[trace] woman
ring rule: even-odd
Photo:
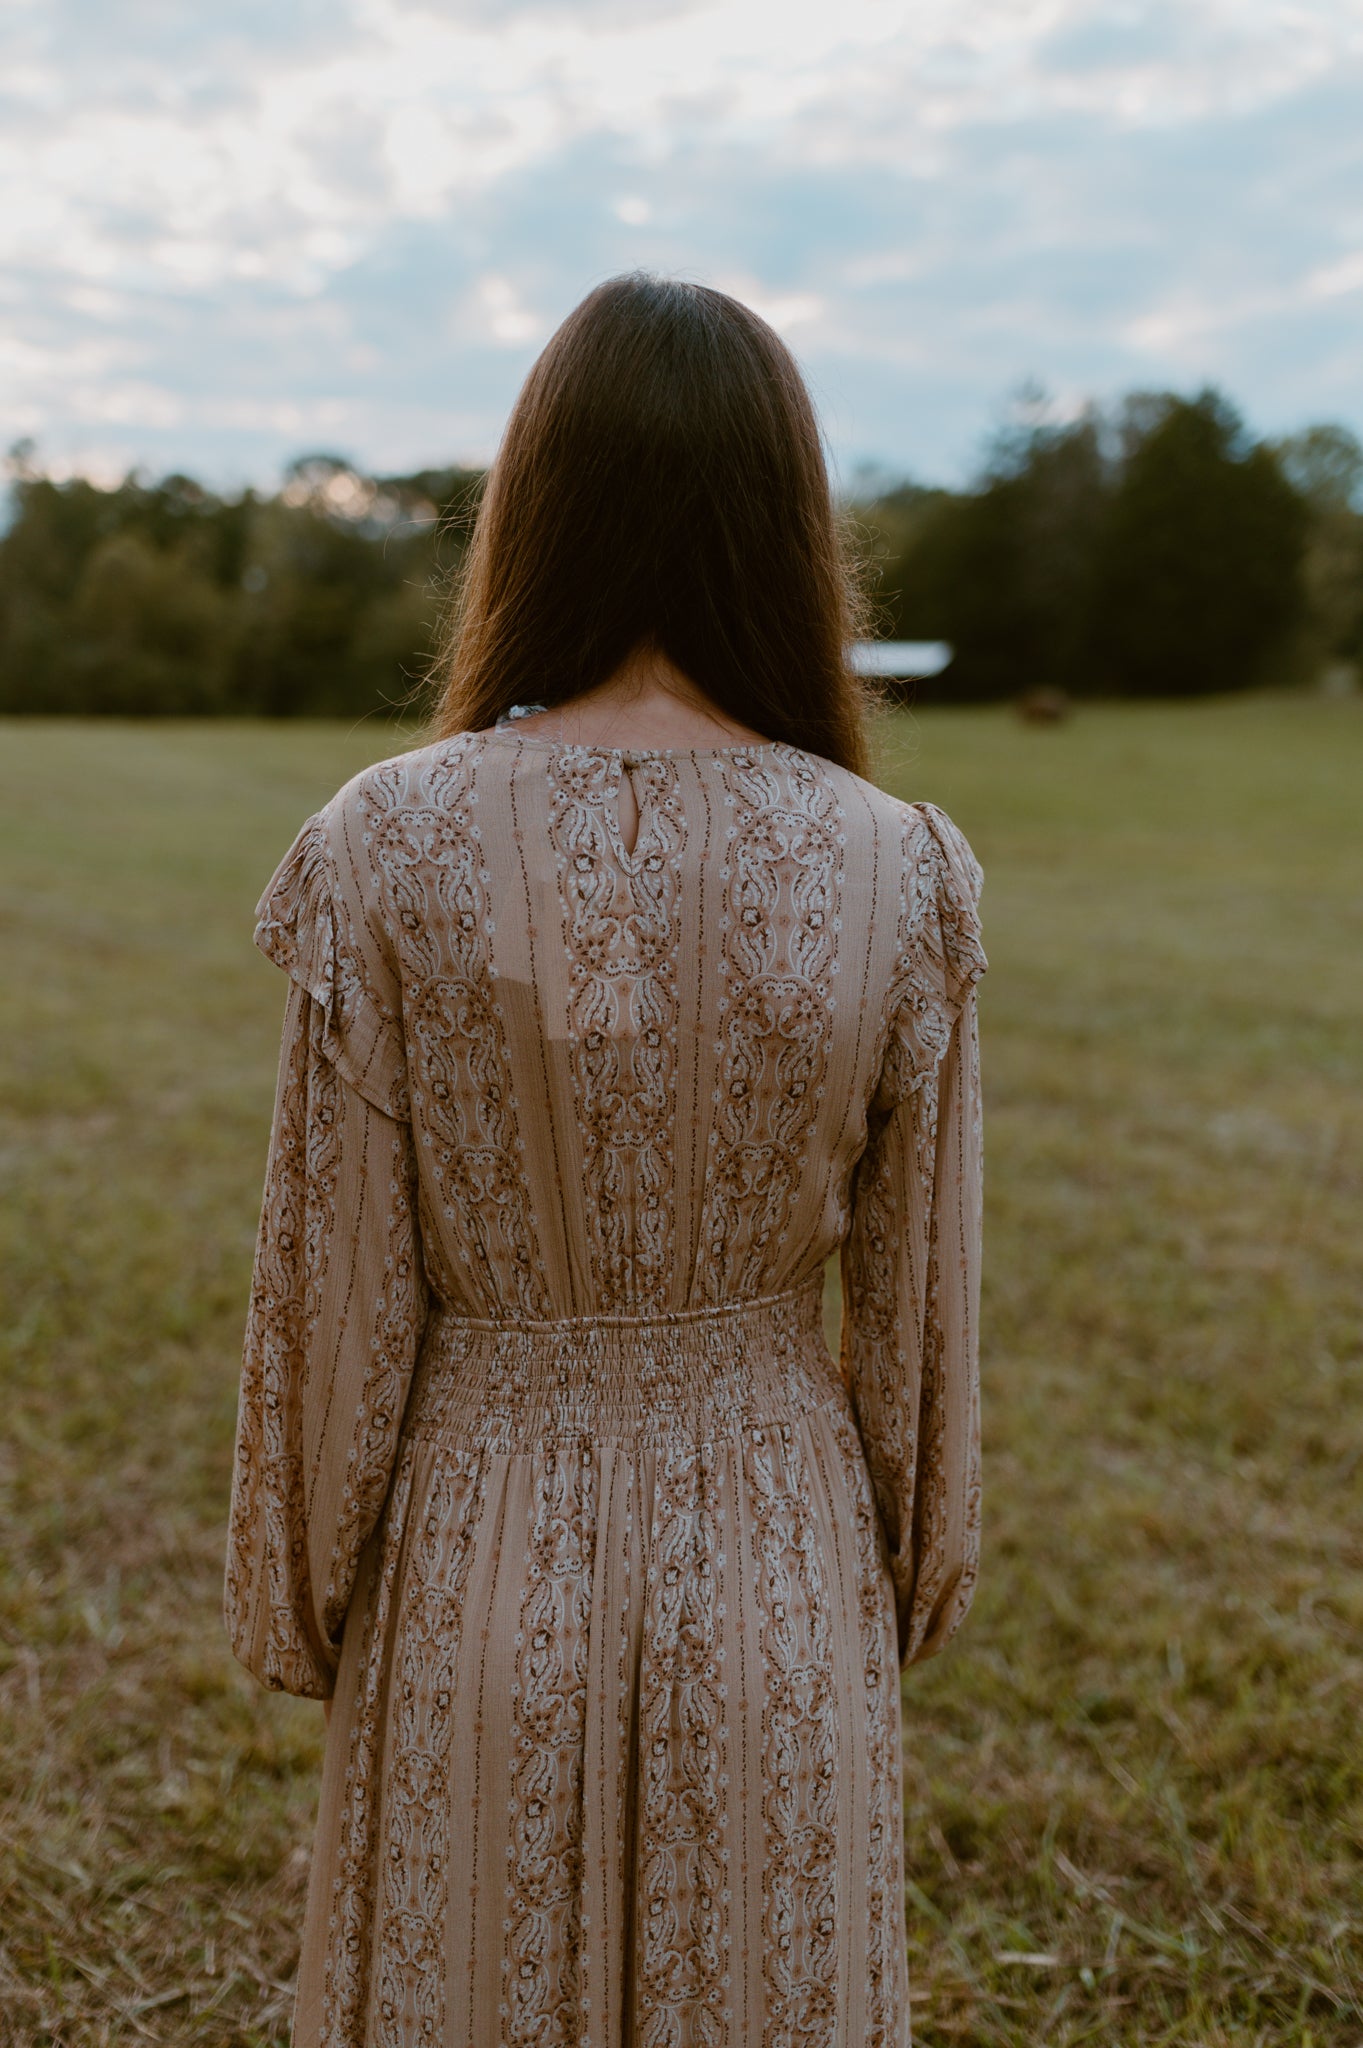
[[[891,799],[867,780],[863,703],[845,662],[851,620],[818,432],[797,368],[772,330],[732,298],[693,286],[630,276],[596,289],[555,334],[522,390],[482,502],[434,742],[362,773],[306,824],[261,901],[257,943],[291,978],[242,1385],[226,1601],[234,1650],[266,1685],[331,1702],[294,2043],[638,2048],[907,2043],[898,1669],[939,1649],[962,1619],[974,1581],[978,1519],[976,1347],[980,1147],[974,983],[982,970],[974,858],[941,812]],[[821,1337],[821,1276],[840,1249],[845,1310],[840,1371]]]

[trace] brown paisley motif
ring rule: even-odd
[[[639,1683],[639,1902],[640,2048],[669,2048],[684,2041],[698,2048],[719,2048],[732,2041],[723,1992],[729,1945],[727,1929],[728,1871],[722,1824],[728,1737],[721,1620],[725,1521],[718,1456],[710,1446],[662,1453],[655,1485],[652,1547],[647,1566],[647,1599]]]
[[[337,1703],[348,1712],[346,1761],[321,1969],[322,1980],[320,2048],[350,2048],[365,2038],[369,2001],[378,1874],[379,1815],[383,1794],[384,1724],[387,1688],[387,1661],[383,1653],[402,1592],[398,1574],[411,1504],[413,1456],[409,1447],[400,1458],[385,1515],[379,1563],[350,1619],[360,1636],[358,1685],[355,1697]]]
[[[325,1187],[333,1139],[335,1075],[313,1063],[308,1027],[311,998],[297,986],[291,988],[243,1356],[241,1407],[253,1426],[239,1430],[229,1528],[226,1601],[234,1648],[240,1656],[259,1643],[253,1662],[266,1686],[305,1694],[325,1692],[327,1679],[317,1656],[305,1523],[305,1487],[301,1406],[289,1397],[299,1357],[306,1349],[309,1310],[323,1281],[306,1260],[326,1243],[318,1208],[325,1195],[310,1188],[310,1174],[319,1174]]]
[[[864,1693],[870,1787],[865,1824],[868,1907],[866,1949],[868,2048],[898,2048],[907,2037],[907,2013],[895,2018],[895,2000],[902,1974],[903,1938],[903,1864],[898,1711],[899,1671],[894,1638],[892,1602],[888,1602],[872,1491],[860,1446],[850,1421],[839,1417],[834,1433],[848,1475],[858,1573],[857,1623]]]
[[[417,1171],[410,1127],[375,1118],[371,1167],[375,1192],[384,1207],[381,1293],[375,1300],[370,1365],[352,1420],[352,1448],[337,1514],[331,1563],[322,1603],[323,1628],[328,1637],[339,1637],[350,1597],[352,1572],[343,1566],[353,1562],[381,1514],[388,1491],[413,1362],[429,1308],[416,1223]]]
[[[756,1531],[761,1645],[766,1666],[763,1763],[766,1872],[763,1963],[768,1989],[763,2048],[836,2048],[838,2015],[837,1934],[840,1908],[835,1835],[840,1754],[837,1700],[833,1691],[828,1598],[809,1508],[809,1480],[795,1430],[783,1427],[751,1437],[745,1459]]]
[[[548,832],[557,863],[570,987],[569,1021],[577,1119],[584,1161],[594,1289],[602,1310],[663,1306],[673,1259],[680,873],[687,840],[674,763],[663,756],[642,757],[633,772],[641,817],[633,854],[625,854],[617,827],[621,758],[576,747],[553,759]]]
[[[548,1445],[542,1454],[527,1548],[512,1700],[505,1974],[504,2040],[518,2048],[549,2041],[578,2041],[582,1986],[581,1869],[584,1725],[595,1525],[596,1464],[591,1448],[568,1440]]]
[[[815,775],[806,775],[794,750],[771,749],[767,755],[736,755],[724,770],[726,804],[731,814],[720,878],[725,887],[721,931],[723,987],[709,1193],[701,1239],[711,1261],[706,1283],[720,1299],[758,1290],[777,1260],[809,1139],[819,1116],[836,999],[838,899],[843,877],[841,814],[835,791]]]
[[[452,1820],[447,1783],[449,1750],[456,1735],[453,1714],[455,1680],[462,1639],[463,1596],[480,1522],[477,1495],[484,1460],[474,1449],[441,1460],[412,1529],[403,1596],[396,1620],[395,1686],[384,1789],[383,1827],[377,1863],[380,1875],[373,2022],[374,2048],[404,2048],[407,2043],[441,2042],[445,2033],[447,1971],[444,1932],[449,1900]]]
[[[505,1025],[492,955],[491,883],[471,793],[446,762],[446,774],[430,779],[445,802],[407,803],[370,819],[369,852],[382,881],[405,981],[405,1015],[418,1117],[426,1139],[422,1161],[432,1181],[426,1205],[440,1222],[445,1262],[475,1304],[494,1296],[535,1317],[551,1312],[544,1288],[543,1262],[521,1148],[518,1102],[508,1060]]]

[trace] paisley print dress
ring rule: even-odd
[[[510,725],[441,742],[369,768],[304,826],[261,901],[256,941],[290,981],[241,1388],[225,1604],[235,1652],[266,1686],[332,1701],[292,2038],[310,2048],[902,2048],[908,2041],[899,1672],[949,1639],[972,1596],[979,1512],[976,1336],[980,1190],[978,867],[949,819],[786,744],[628,752],[523,737]],[[840,1256],[845,1330],[836,1361],[822,1336],[822,1276]],[[622,777],[638,804],[633,845],[621,830]]]

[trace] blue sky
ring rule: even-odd
[[[1363,427],[1363,0],[1197,0],[1134,6],[1115,0],[486,0],[418,7],[403,0],[216,0],[0,0],[0,435],[31,436],[54,471],[185,468],[218,483],[271,482],[291,455],[326,448],[380,470],[489,457],[524,371],[556,322],[602,276],[643,265],[733,289],[773,320],[806,366],[842,476],[864,461],[932,480],[959,481],[1021,380],[1043,383],[1061,411],[1129,389],[1220,383],[1267,434],[1332,417]]]

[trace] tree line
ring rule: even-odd
[[[919,700],[986,702],[1045,686],[1075,695],[1187,696],[1306,678],[1328,665],[1363,663],[1363,448],[1346,428],[1322,424],[1275,444],[1254,439],[1225,397],[1207,390],[1195,396],[1134,394],[1115,407],[1057,420],[1037,396],[1022,401],[968,488],[955,492],[906,483],[862,488],[847,508],[851,536],[869,585],[877,632],[889,638],[946,640],[956,652],[944,675],[915,689]],[[24,446],[12,452],[10,520],[0,540],[0,711],[51,713],[325,715],[392,714],[419,705],[483,484],[482,471],[454,468],[369,478],[335,455],[295,461],[276,494],[216,494],[181,474],[150,481],[135,472],[114,488],[43,475]]]
[[[217,495],[183,474],[149,482],[135,473],[111,489],[80,478],[58,482],[38,473],[23,448],[12,457],[11,519],[0,543],[0,711],[194,715],[335,716],[399,712],[418,695],[434,649],[445,594],[465,547],[483,480],[482,472],[450,468],[388,478],[364,477],[338,456],[309,455],[291,465],[277,494]]]
[[[946,640],[956,651],[949,670],[917,694],[959,701],[996,700],[1042,686],[1077,695],[1183,697],[1312,678],[1326,666],[1363,660],[1363,448],[1349,429],[1324,423],[1276,443],[1254,440],[1225,397],[1209,389],[1194,397],[1133,393],[1113,409],[1056,421],[1040,398],[1029,399],[996,438],[973,488],[956,494],[908,485],[873,496],[862,514],[885,637]]]

